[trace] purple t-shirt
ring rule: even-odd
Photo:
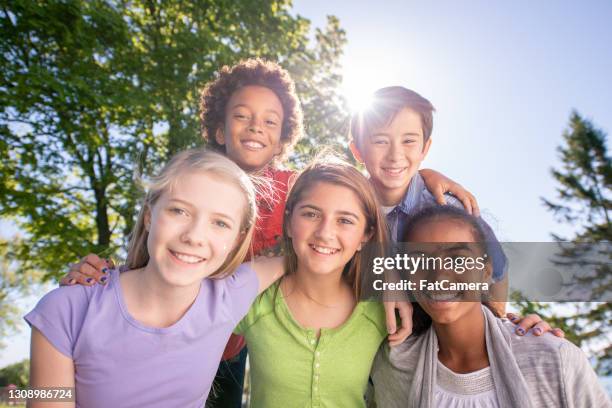
[[[111,271],[108,285],[60,287],[45,295],[31,312],[25,316],[25,320],[40,331],[58,351],[72,359],[75,365],[76,407],[203,407],[219,364],[224,348],[233,329],[246,314],[258,291],[258,278],[248,265],[241,265],[233,276],[221,280],[203,279],[197,298],[182,318],[172,326],[165,328],[147,327],[135,320],[127,310],[120,285],[118,271]]]

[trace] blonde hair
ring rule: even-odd
[[[384,245],[387,241],[387,229],[385,219],[380,211],[380,207],[372,186],[364,175],[359,172],[355,167],[339,158],[327,155],[326,157],[318,158],[300,174],[292,188],[286,203],[283,224],[283,236],[282,243],[285,256],[285,276],[297,272],[298,260],[291,239],[287,233],[292,214],[297,203],[318,183],[326,183],[344,187],[353,191],[358,198],[366,220],[366,233],[370,233],[371,237],[368,242],[376,253],[384,254]],[[357,299],[361,296],[361,272],[367,263],[362,252],[358,250],[344,268],[343,277],[352,288]]]
[[[236,164],[222,155],[202,148],[185,150],[177,154],[168,162],[159,175],[150,180],[146,194],[134,228],[130,237],[126,264],[129,269],[143,268],[148,262],[150,257],[147,247],[148,232],[145,227],[145,216],[153,207],[164,192],[171,188],[181,175],[188,171],[206,172],[236,186],[243,192],[247,204],[241,223],[241,232],[244,236],[239,245],[231,251],[226,260],[220,268],[208,277],[213,278],[222,278],[230,275],[243,261],[249,250],[257,213],[256,200],[256,189],[248,175]]]

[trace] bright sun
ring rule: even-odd
[[[345,65],[343,75],[343,82],[341,90],[346,99],[351,112],[357,112],[368,108],[371,105],[373,92],[382,86],[379,86],[380,77],[376,75],[374,70],[368,70],[361,68],[356,69],[354,64]]]

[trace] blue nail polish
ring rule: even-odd
[[[108,272],[108,268],[105,267],[101,269],[102,273],[107,274]]]
[[[100,281],[101,283],[105,283],[107,279],[107,277],[105,276],[101,278]]]
[[[542,329],[538,328],[536,328],[533,330],[534,334],[539,335],[542,333]]]
[[[87,278],[86,281],[87,283],[91,283],[93,279],[91,278]]]
[[[523,335],[525,334],[525,330],[519,327],[517,330],[517,332],[519,335]]]

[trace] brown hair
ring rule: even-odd
[[[256,58],[252,58],[240,62],[230,67],[225,65],[218,73],[218,77],[207,85],[201,93],[200,102],[200,120],[202,137],[207,141],[209,147],[221,152],[225,153],[225,146],[218,143],[215,137],[217,130],[224,125],[226,118],[226,110],[229,100],[235,91],[245,86],[254,85],[268,88],[274,92],[279,99],[283,108],[283,118],[280,141],[282,146],[281,154],[277,156],[277,160],[282,160],[289,151],[292,146],[302,135],[302,109],[295,89],[295,85],[288,72],[276,63]]]
[[[241,225],[241,231],[244,235],[244,239],[231,251],[226,260],[219,269],[208,277],[213,278],[223,278],[231,274],[242,263],[248,252],[255,224],[257,210],[256,203],[256,191],[253,183],[247,174],[233,162],[222,155],[202,148],[183,151],[177,154],[168,162],[159,175],[151,179],[140,211],[134,228],[130,236],[126,264],[128,268],[133,269],[144,267],[148,262],[150,258],[147,247],[148,232],[145,226],[145,214],[151,210],[163,193],[170,189],[179,177],[187,171],[206,172],[236,186],[243,192],[247,205],[245,209]]]
[[[400,111],[406,107],[418,113],[421,119],[423,135],[423,143],[425,144],[431,136],[433,128],[433,113],[435,109],[431,102],[416,92],[400,86],[393,86],[379,89],[373,95],[373,101],[370,107],[353,115],[350,122],[350,130],[349,139],[354,142],[358,149],[362,148],[365,139],[376,129],[389,125]]]
[[[475,242],[479,244],[482,248],[483,252],[486,251],[486,245],[487,237],[483,225],[484,221],[468,213],[462,209],[446,205],[435,205],[423,209],[410,218],[404,228],[405,232],[401,240],[405,242],[410,242],[415,232],[420,228],[426,227],[429,222],[441,220],[452,220],[461,222],[470,229]],[[413,306],[413,334],[418,335],[423,334],[432,324],[432,319],[422,308],[417,302],[412,302]],[[482,304],[488,308],[495,316],[500,317],[492,303],[487,301],[482,301]],[[492,262],[492,259],[488,258],[486,262]]]
[[[384,250],[383,246],[387,241],[387,229],[384,217],[381,213],[378,201],[369,181],[352,165],[336,157],[318,158],[303,171],[297,179],[287,199],[283,221],[283,232],[282,243],[285,256],[285,274],[289,275],[297,272],[298,262],[297,256],[293,248],[292,241],[287,232],[295,206],[318,183],[327,183],[348,188],[354,192],[359,199],[361,207],[366,219],[366,231],[372,234],[368,245],[376,245],[375,252],[382,254]],[[357,251],[344,268],[343,276],[352,287],[356,298],[359,299],[361,292],[361,271],[364,263],[362,251]]]

